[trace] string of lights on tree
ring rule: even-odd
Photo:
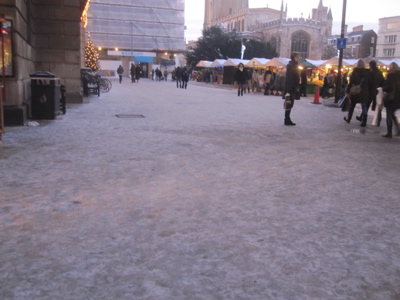
[[[90,68],[95,71],[100,70],[99,61],[99,55],[94,45],[89,36],[85,47],[85,66]]]

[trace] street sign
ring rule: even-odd
[[[346,49],[346,43],[347,39],[345,38],[340,38],[338,39],[337,40],[337,49]]]

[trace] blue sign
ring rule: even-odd
[[[346,49],[346,43],[347,39],[345,38],[340,38],[338,39],[337,40],[337,49]]]

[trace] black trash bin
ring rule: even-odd
[[[55,75],[49,72],[38,72],[30,74],[31,80],[31,115],[33,119],[54,119],[61,114],[60,107],[60,78],[55,77]]]

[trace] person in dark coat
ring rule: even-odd
[[[369,97],[366,103],[366,105],[367,113],[372,103],[372,108],[371,106],[372,111],[374,111],[376,107],[376,96],[378,92],[377,88],[382,87],[384,82],[384,78],[381,71],[377,68],[377,62],[373,60],[369,62],[370,70],[370,74]],[[362,116],[356,116],[356,120],[362,121]],[[381,121],[381,117],[379,114],[378,116],[378,123],[379,125]]]
[[[175,74],[176,80],[176,84],[177,88],[182,88],[182,69],[178,66],[176,69]]]
[[[400,108],[400,68],[395,62],[391,62],[389,66],[389,71],[387,75],[387,78],[383,85],[383,92],[387,93],[384,97],[384,105],[386,109],[387,117],[386,116],[387,129],[387,133],[382,137],[392,138],[392,133],[393,121],[395,121],[397,125],[397,129],[399,130],[396,117],[395,115],[395,111]]]
[[[238,96],[243,96],[244,88],[246,82],[247,74],[248,73],[244,70],[244,66],[243,63],[239,63],[238,68],[235,75],[235,81],[237,82],[238,86]]]
[[[142,73],[142,69],[141,69],[140,65],[137,65],[135,69],[135,77],[137,82],[139,83],[139,80]]]
[[[158,69],[158,66],[155,71],[156,76],[157,80],[157,81],[161,81],[162,74],[161,70]]]
[[[367,102],[369,98],[369,91],[370,81],[369,70],[365,68],[365,62],[361,59],[357,61],[357,65],[350,76],[350,80],[345,93],[349,94],[350,104],[350,108],[347,117],[344,117],[344,120],[348,123],[350,123],[355,107],[357,103],[361,103],[362,109],[362,113],[361,117],[363,122],[359,125],[363,127],[366,126],[367,118]],[[351,88],[356,85],[361,85],[361,90],[359,94],[351,94],[350,92]]]
[[[296,124],[292,122],[290,116],[294,103],[296,90],[299,90],[300,86],[299,87],[300,82],[299,61],[300,57],[298,53],[291,53],[291,60],[288,64],[286,68],[287,69],[286,74],[285,86],[283,94],[283,99],[290,105],[285,106],[285,114],[284,125],[294,126]]]
[[[119,83],[123,82],[122,81],[122,77],[124,72],[124,67],[123,69],[122,65],[119,65],[118,70],[117,68],[117,73],[119,77]]]
[[[187,89],[185,88],[187,88],[187,84],[189,80],[190,75],[189,72],[185,66],[182,71],[182,83],[181,88]]]
[[[131,79],[131,82],[134,83],[135,81],[135,73],[136,75],[135,70],[135,66],[132,62],[130,70]]]

